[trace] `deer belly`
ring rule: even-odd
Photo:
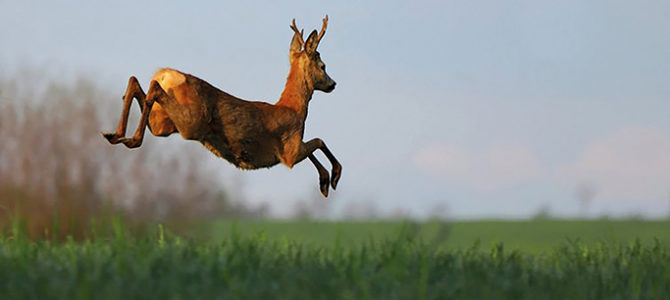
[[[215,155],[228,161],[239,168],[248,170],[271,167],[279,163],[279,161],[276,157],[273,152],[268,149],[260,149],[256,147],[244,147],[240,144],[234,145],[230,145],[219,138],[209,138],[206,140],[202,141],[202,144]]]
[[[239,147],[233,147],[233,153],[236,157],[236,161],[235,165],[243,169],[251,169],[268,168],[279,163],[279,161],[273,151],[269,148],[257,143],[251,143],[249,144],[235,145]]]

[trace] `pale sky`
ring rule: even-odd
[[[293,17],[307,32],[317,28],[326,12],[330,17],[329,28],[318,50],[338,88],[331,94],[316,92],[310,106],[305,138],[321,137],[344,166],[341,184],[328,200],[340,207],[349,203],[373,201],[383,213],[401,209],[417,217],[429,215],[436,207],[445,207],[452,217],[526,217],[545,206],[558,216],[577,216],[580,212],[575,189],[587,183],[597,191],[588,215],[661,217],[670,214],[670,58],[670,1],[479,1],[340,1],[330,4],[297,1],[237,2],[230,4],[177,1],[116,1],[112,4],[94,1],[0,1],[0,69],[15,70],[21,66],[32,66],[61,81],[83,74],[98,81],[100,87],[123,94],[129,75],[136,75],[145,87],[156,68],[170,66],[195,75],[232,94],[245,99],[275,102],[282,90],[288,70],[288,48],[292,33],[288,26]],[[246,199],[252,203],[269,202],[277,215],[287,214],[295,201],[309,199],[318,191],[318,176],[312,164],[302,162],[292,170],[281,167],[243,173],[224,161],[215,159],[203,149],[203,159],[211,159],[227,175],[239,176]],[[184,147],[185,142],[177,135],[163,141],[173,147]]]

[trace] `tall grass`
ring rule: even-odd
[[[659,243],[646,247],[639,243],[586,246],[577,242],[567,243],[541,255],[531,255],[516,251],[507,251],[502,243],[486,248],[477,245],[465,250],[439,250],[403,231],[393,237],[356,246],[343,246],[336,238],[330,246],[315,246],[288,240],[270,240],[262,231],[249,238],[232,232],[229,238],[215,242],[201,243],[187,240],[169,233],[161,226],[148,237],[134,237],[121,224],[106,236],[96,236],[79,243],[70,239],[58,244],[49,241],[31,242],[24,237],[10,234],[0,238],[0,294],[5,299],[92,299],[135,299],[139,298],[182,299],[192,298],[201,299],[318,299],[331,298],[354,299],[442,299],[446,298],[523,299],[661,299],[670,294],[670,251]]]

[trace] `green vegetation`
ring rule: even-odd
[[[621,243],[616,240],[628,240],[628,232],[619,238],[614,230],[610,241],[584,243],[562,238],[549,249],[536,253],[509,249],[505,244],[484,245],[483,240],[496,235],[495,231],[475,226],[485,226],[486,222],[455,223],[449,234],[456,234],[459,226],[473,225],[466,232],[484,237],[480,243],[461,248],[443,247],[451,238],[444,240],[425,238],[429,228],[440,229],[439,223],[432,223],[423,227],[409,223],[293,223],[294,228],[303,228],[303,238],[271,237],[292,224],[288,222],[255,223],[268,225],[266,231],[252,232],[251,221],[219,224],[230,229],[224,238],[196,241],[165,233],[162,227],[145,237],[134,236],[117,223],[107,237],[94,236],[79,243],[69,239],[62,242],[44,241],[32,242],[17,229],[0,236],[0,293],[3,299],[145,299],[149,298],[170,299],[323,299],[327,298],[360,299],[442,299],[446,298],[523,299],[612,299],[663,298],[670,294],[670,250],[663,241]],[[513,223],[508,228],[521,231],[543,226],[563,227],[553,222],[526,222],[525,226]],[[588,236],[586,228],[599,222],[564,222],[565,228],[579,228],[572,234]],[[663,223],[623,222],[612,226],[615,230],[620,225],[652,228]],[[506,236],[521,240],[524,233],[507,232]],[[307,231],[312,231],[314,242],[307,242]],[[502,232],[505,227],[491,222]],[[372,229],[363,233],[365,225]],[[650,228],[645,234],[654,235]]]

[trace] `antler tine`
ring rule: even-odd
[[[327,27],[328,19],[328,15],[326,14],[325,18],[323,20],[323,24],[317,39],[317,40],[319,43],[325,33],[325,31]]]
[[[300,36],[300,42],[301,46],[304,45],[304,41],[303,36],[304,29],[302,30],[298,30],[295,20],[295,17],[292,21],[292,23],[290,26],[290,27],[294,32]]]

